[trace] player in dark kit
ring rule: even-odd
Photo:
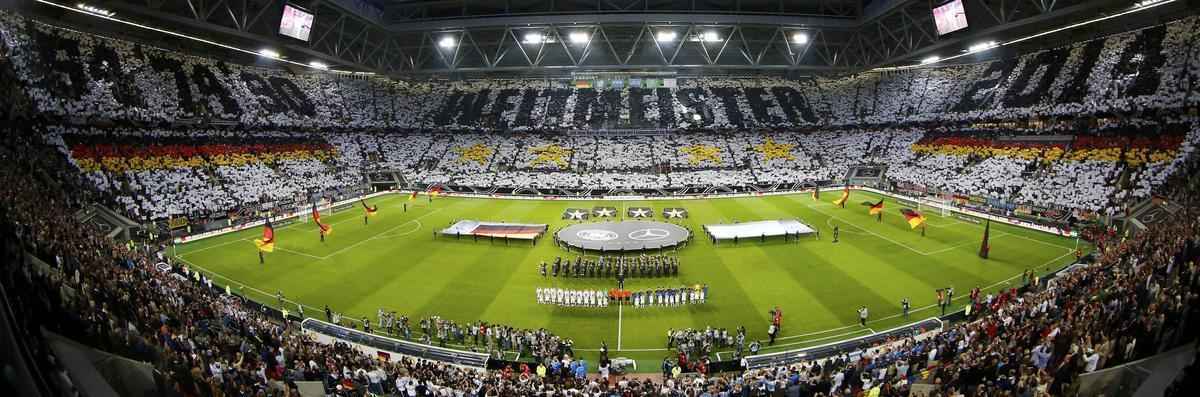
[[[833,233],[833,238],[832,242],[837,244],[839,237],[839,228],[838,226],[834,226]]]

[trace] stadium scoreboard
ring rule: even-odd
[[[309,39],[315,15],[300,7],[289,3],[284,5],[280,22],[279,34],[307,42]]]

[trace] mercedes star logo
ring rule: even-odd
[[[642,241],[649,240],[656,240],[665,238],[669,236],[670,232],[664,229],[651,228],[636,230],[628,234],[629,239]]]
[[[635,217],[645,217],[649,215],[649,211],[645,209],[641,208],[636,208],[631,210],[631,214]]]

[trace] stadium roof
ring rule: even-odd
[[[272,48],[300,65],[315,60],[337,68],[406,77],[486,74],[565,75],[581,72],[613,71],[724,74],[739,73],[846,74],[883,67],[914,65],[931,56],[949,58],[980,42],[1004,43],[1106,15],[1121,15],[1114,19],[1021,41],[1021,49],[999,49],[957,58],[956,62],[971,62],[1091,36],[1150,25],[1194,13],[1194,1],[1161,0],[1145,11],[1122,14],[1145,4],[1124,0],[962,0],[970,27],[944,36],[937,32],[928,0],[505,0],[109,0],[94,4],[117,12],[116,18],[249,49]],[[307,43],[278,35],[281,11],[286,1],[316,14]],[[79,17],[49,3],[71,7],[76,4],[57,0],[36,0],[38,13],[54,13],[56,17]],[[125,27],[113,24],[112,29],[126,31]]]

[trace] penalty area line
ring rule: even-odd
[[[408,224],[438,212],[443,208],[438,208],[433,210],[416,218],[400,224],[386,230],[372,237],[373,238],[364,239],[358,242],[328,254],[320,258],[324,260],[371,241],[375,240],[375,237],[386,234]]]

